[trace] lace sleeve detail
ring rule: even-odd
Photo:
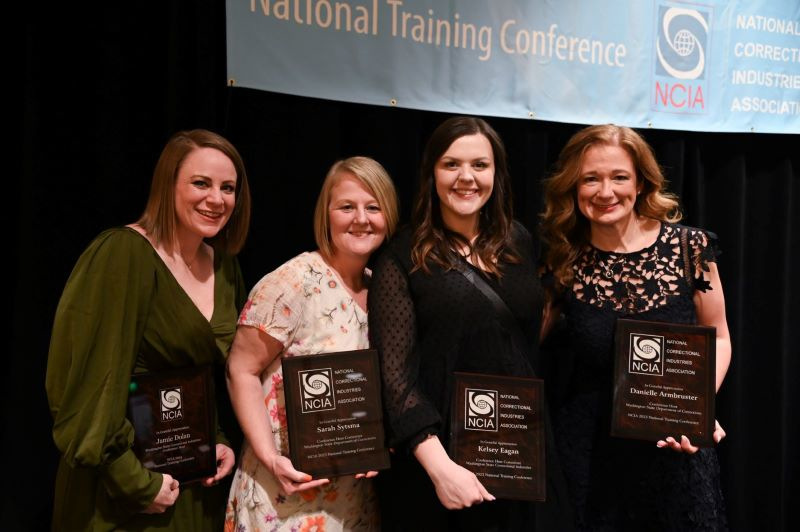
[[[691,255],[691,276],[694,289],[704,292],[712,288],[710,284],[704,273],[709,271],[708,262],[715,262],[720,253],[718,246],[718,240],[716,234],[698,229],[688,228],[688,245]]]
[[[305,290],[300,266],[296,259],[285,264],[262,278],[251,291],[239,317],[239,324],[255,327],[263,331],[282,343],[284,347],[288,346],[296,331],[301,323]]]
[[[417,331],[414,303],[409,290],[407,273],[388,249],[380,257],[374,269],[368,300],[370,345],[378,351],[381,365],[383,396],[387,419],[389,445],[396,448],[405,446],[405,450],[410,450],[429,435],[438,433],[442,421],[436,408],[418,386],[420,366],[419,353],[416,345]]]

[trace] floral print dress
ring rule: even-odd
[[[269,419],[276,447],[282,455],[288,456],[288,443],[281,363],[281,358],[368,348],[367,316],[344,287],[338,275],[317,252],[308,252],[295,257],[266,276],[253,288],[239,318],[239,324],[258,328],[283,343],[284,349],[261,375],[265,412]],[[379,522],[376,499],[371,480],[357,480],[351,476],[332,478],[329,484],[287,496],[283,493],[277,480],[257,458],[246,442],[233,481],[226,510],[225,531],[305,531],[379,530]]]

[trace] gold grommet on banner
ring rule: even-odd
[[[389,102],[391,106],[397,106],[397,99],[393,98]]]
[[[235,86],[235,79],[232,78],[228,80],[228,86]]]

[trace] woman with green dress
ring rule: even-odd
[[[66,285],[56,313],[49,354],[46,387],[54,421],[53,436],[61,455],[55,486],[53,530],[219,530],[222,526],[227,491],[217,483],[232,471],[235,455],[219,429],[216,438],[217,474],[198,483],[185,487],[169,475],[147,470],[132,449],[135,429],[125,415],[131,374],[208,364],[223,365],[235,332],[237,315],[246,294],[235,255],[243,246],[249,224],[250,198],[243,162],[235,148],[223,137],[203,129],[176,133],[165,146],[155,169],[146,210],[136,223],[102,232],[80,257]]]

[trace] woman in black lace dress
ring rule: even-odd
[[[412,217],[412,224],[393,239],[375,266],[368,302],[371,345],[377,348],[381,359],[385,408],[390,446],[394,448],[392,469],[378,476],[383,526],[388,530],[570,530],[570,513],[559,503],[568,500],[553,446],[547,446],[547,503],[541,504],[495,499],[472,472],[456,464],[446,455],[454,370],[497,375],[532,376],[538,363],[538,344],[543,298],[536,276],[534,249],[530,234],[512,219],[510,185],[503,144],[494,130],[484,120],[458,116],[447,120],[434,131],[423,155],[420,186]],[[487,297],[465,277],[465,269],[483,277],[508,306],[515,319],[504,323]],[[518,325],[521,332],[516,340],[510,325]]]
[[[548,247],[545,260],[554,280],[554,299],[566,316],[569,349],[570,379],[553,417],[557,443],[580,530],[726,530],[727,526],[719,480],[719,468],[715,448],[698,449],[684,435],[665,435],[658,443],[627,440],[609,437],[612,388],[613,338],[617,317],[716,326],[716,388],[722,383],[730,361],[731,352],[722,288],[716,266],[716,237],[712,233],[679,225],[678,199],[663,190],[665,180],[649,146],[633,129],[603,124],[586,128],[574,135],[561,152],[556,173],[545,183],[546,205],[542,226],[543,239]],[[717,443],[725,435],[717,423],[713,438]],[[687,254],[682,252],[681,236],[685,237]]]

